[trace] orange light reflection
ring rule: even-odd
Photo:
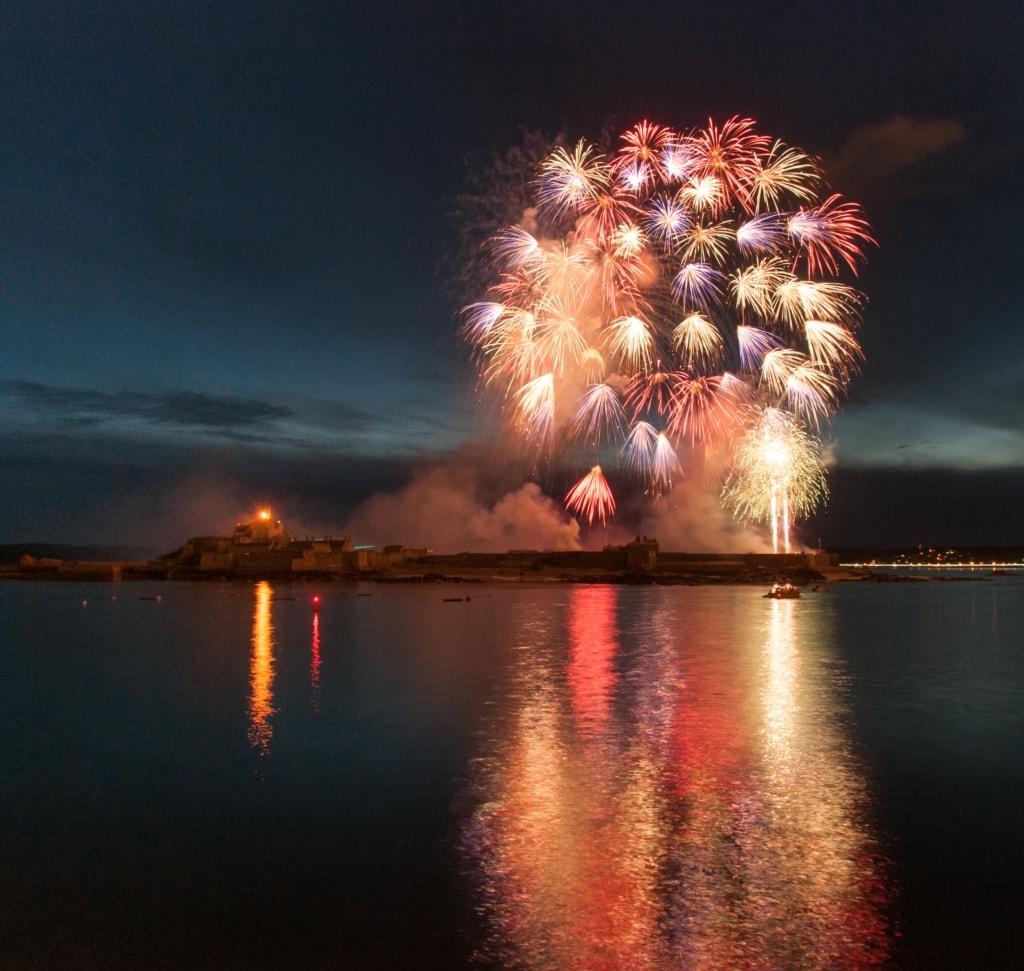
[[[260,581],[255,588],[255,603],[251,641],[250,674],[249,725],[248,736],[250,744],[262,756],[268,754],[273,732],[271,720],[275,710],[272,704],[274,675],[273,654],[274,645],[271,612],[272,589],[267,581]]]

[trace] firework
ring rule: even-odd
[[[615,499],[599,465],[595,465],[569,492],[566,497],[567,507],[586,519],[590,525],[596,517],[604,525],[609,517],[615,513]]]
[[[789,532],[794,517],[808,515],[828,495],[818,441],[806,433],[797,417],[778,408],[752,409],[746,431],[735,450],[733,464],[723,487],[722,500],[739,518],[768,523],[772,533],[774,551],[790,552]]]
[[[465,309],[463,335],[475,354],[483,387],[503,400],[509,425],[541,461],[590,470],[566,496],[567,508],[591,523],[612,517],[616,503],[609,480],[636,481],[648,495],[664,495],[683,474],[690,454],[700,449],[731,469],[725,499],[739,517],[775,521],[755,497],[763,493],[779,504],[778,523],[808,512],[824,495],[823,486],[799,488],[808,470],[796,466],[779,492],[745,451],[771,427],[788,442],[793,462],[805,461],[838,407],[863,355],[855,335],[862,297],[838,275],[855,272],[872,237],[858,205],[826,190],[818,164],[805,153],[757,132],[753,120],[737,118],[684,133],[645,121],[623,134],[617,151],[606,153],[582,140],[538,161],[527,218],[494,234],[487,251],[494,276],[490,293]]]

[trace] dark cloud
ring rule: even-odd
[[[289,409],[256,400],[219,397],[206,394],[178,392],[155,396],[135,395],[129,396],[140,405],[142,413],[150,412],[155,422],[219,428],[247,426],[290,416]]]
[[[101,421],[107,419],[134,419],[149,423],[199,427],[224,430],[250,427],[290,417],[290,409],[256,400],[189,392],[146,393],[134,392],[106,392],[87,389],[60,388],[27,381],[9,380],[0,382],[0,394],[25,408],[70,421]]]
[[[35,452],[47,446],[64,455],[90,450],[106,456],[117,468],[123,456],[144,447],[215,448],[232,445],[263,457],[268,464],[295,461],[335,460],[341,455],[362,461],[393,459],[398,465],[446,452],[463,438],[458,424],[442,422],[423,407],[407,420],[405,429],[397,432],[394,410],[373,411],[336,400],[295,397],[286,405],[250,398],[176,391],[160,393],[112,392],[50,386],[31,381],[0,381],[0,404],[7,403],[0,413],[0,449],[18,449],[31,442]]]

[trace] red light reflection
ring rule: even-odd
[[[616,593],[614,587],[603,585],[586,586],[578,585],[571,592],[569,604],[570,659],[567,670],[572,702],[581,734],[586,738],[600,733],[607,722],[615,686],[614,656],[617,648],[615,619]]]
[[[320,670],[321,666],[320,639],[320,617],[318,611],[314,611],[312,621],[311,653],[310,668],[310,680],[312,697],[311,703],[314,713],[319,713]]]

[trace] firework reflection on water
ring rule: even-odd
[[[578,586],[569,593],[566,622],[571,636],[568,657],[551,650],[543,621],[520,649],[514,698],[477,768],[474,783],[476,807],[465,830],[464,846],[487,931],[481,962],[509,968],[802,968],[858,969],[881,966],[888,954],[886,869],[865,814],[866,787],[842,725],[842,703],[826,658],[813,650],[829,620],[826,603],[815,613],[801,603],[751,601],[750,616],[737,620],[724,601],[718,628],[712,611],[702,612],[698,631],[675,609],[662,607],[644,622],[619,624],[619,588]]]

